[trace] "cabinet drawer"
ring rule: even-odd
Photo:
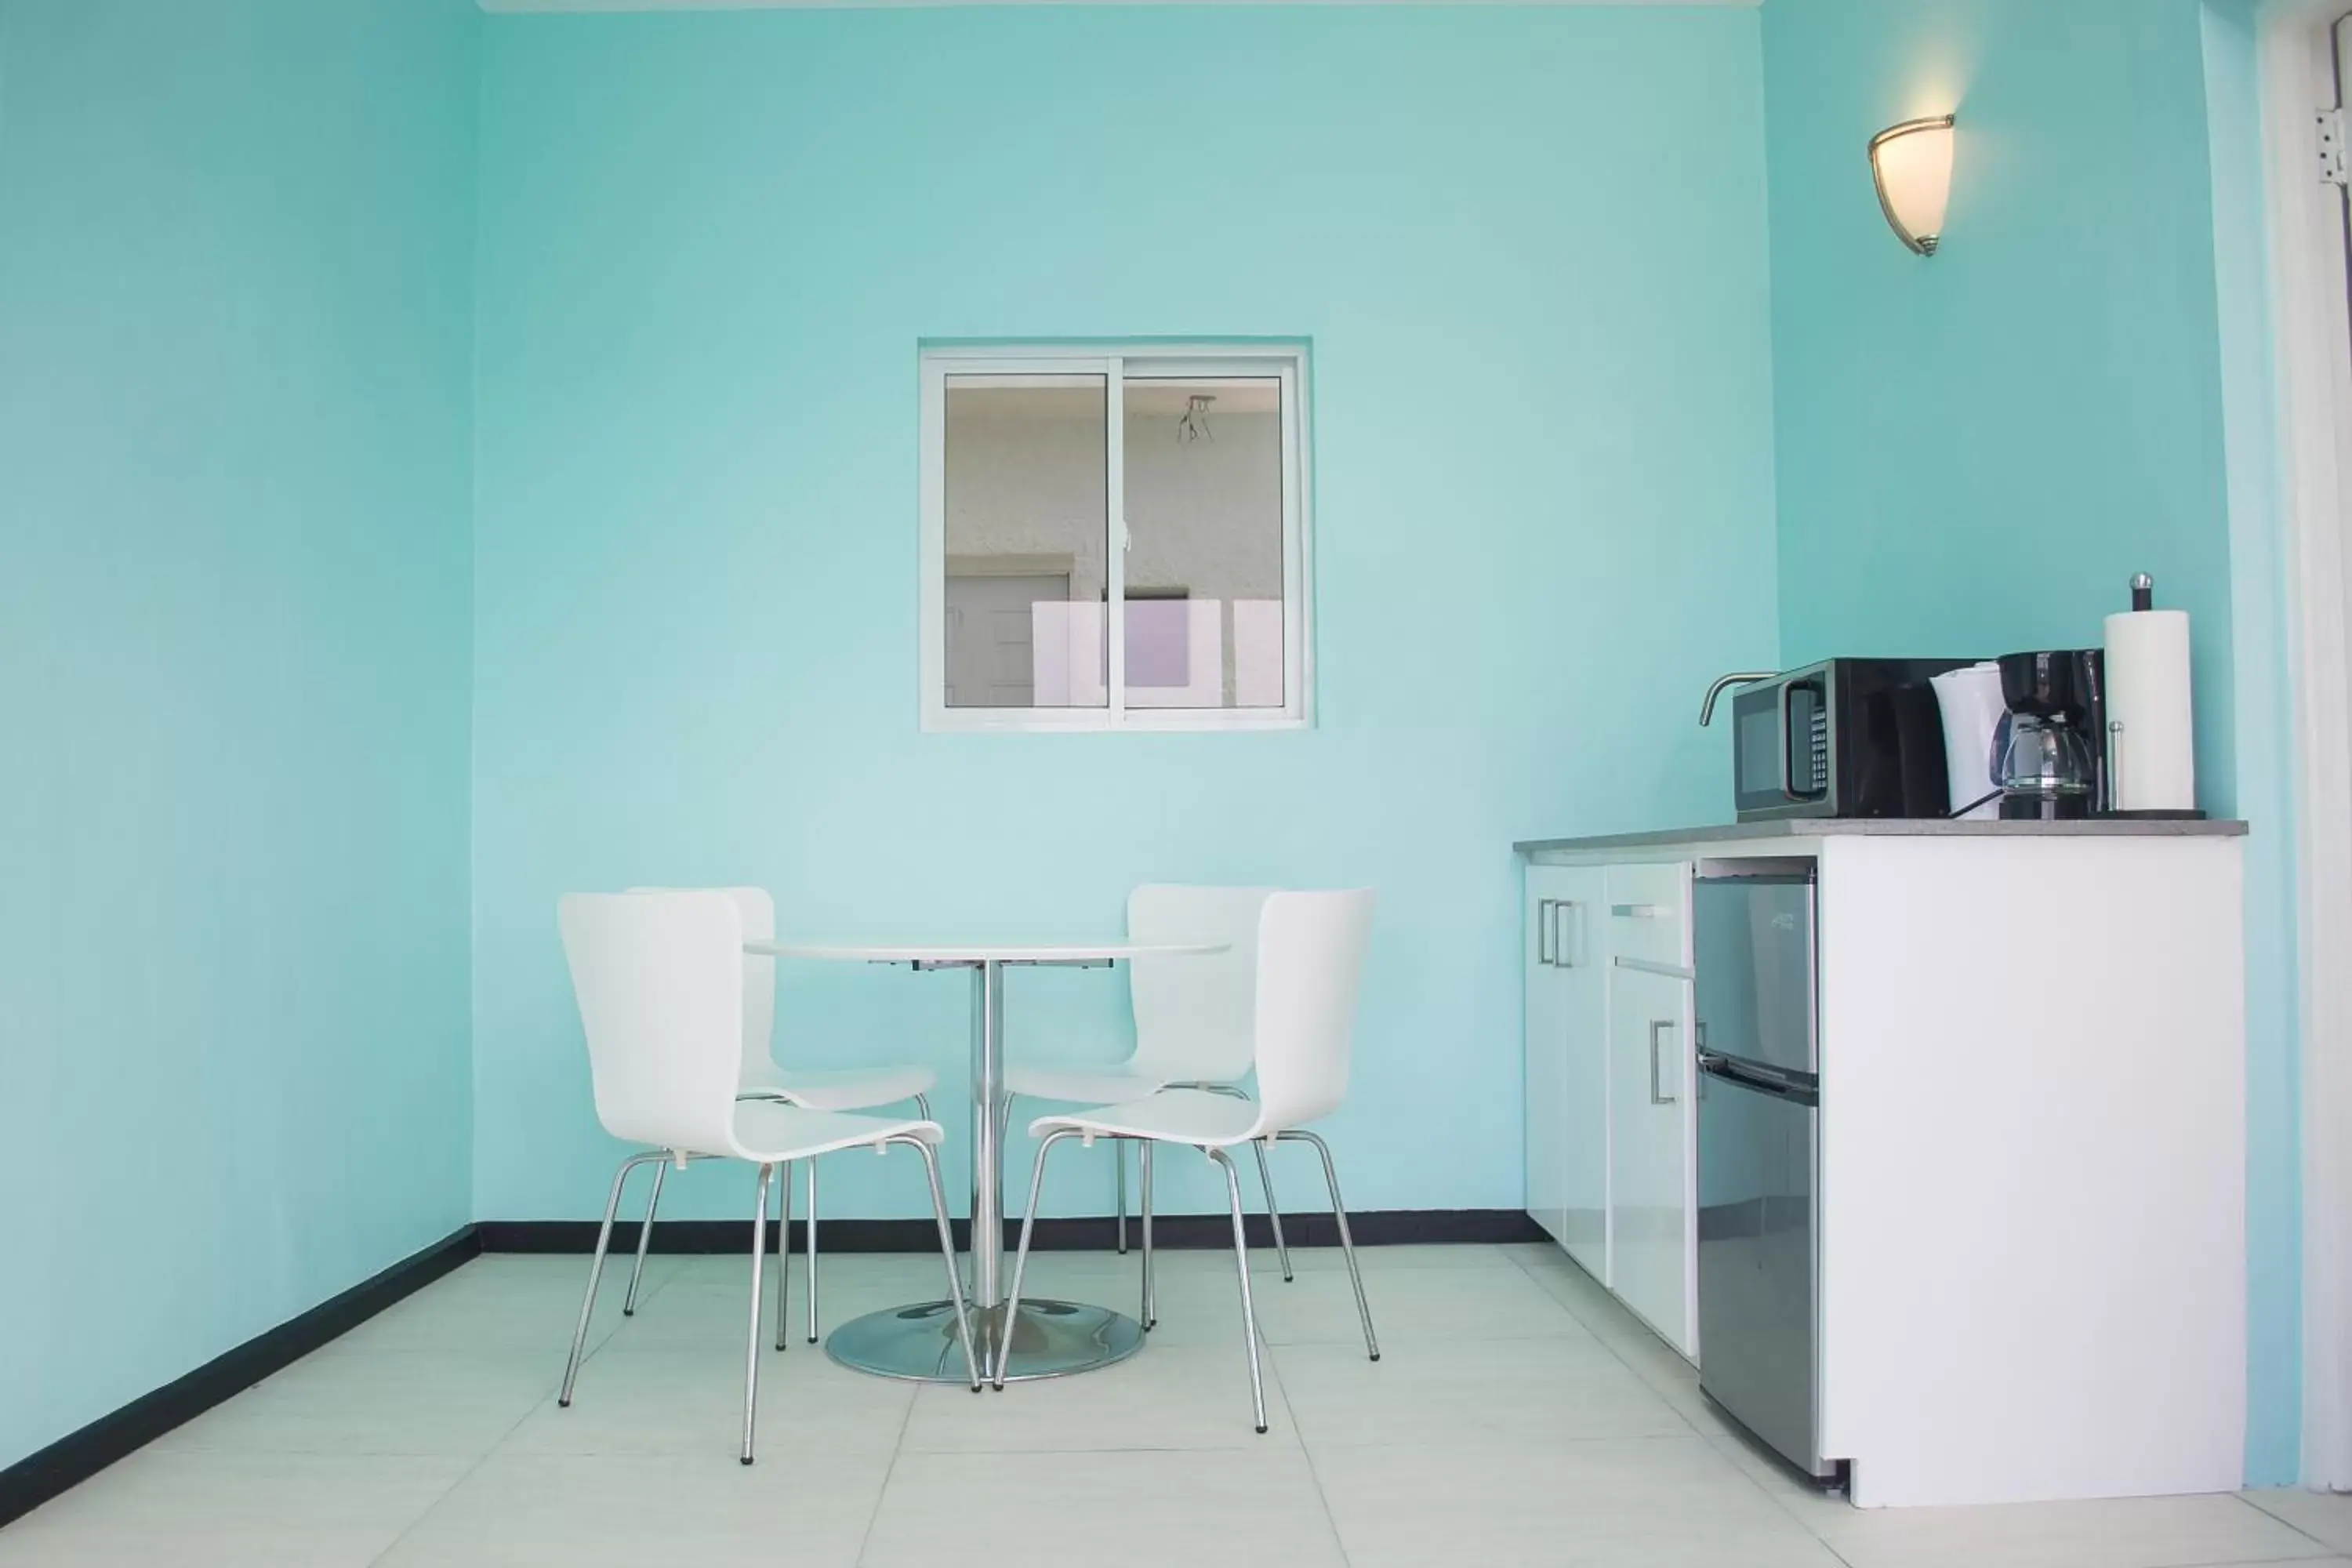
[[[1643,963],[1680,966],[1689,965],[1689,909],[1692,867],[1689,861],[1609,867],[1606,875],[1610,954]]]

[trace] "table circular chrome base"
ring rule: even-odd
[[[937,1300],[869,1313],[842,1324],[826,1338],[825,1352],[837,1363],[859,1371],[900,1379],[964,1384],[969,1382],[950,1301]],[[1145,1334],[1138,1321],[1101,1307],[1046,1299],[1024,1299],[1015,1321],[1007,1382],[1043,1379],[1094,1370],[1122,1361],[1140,1348]],[[1003,1330],[1003,1307],[974,1311],[974,1344],[984,1379],[991,1376]]]

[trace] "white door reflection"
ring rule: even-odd
[[[1284,696],[1284,618],[1281,600],[1129,599],[1126,607],[1126,704],[1134,709],[1279,708]],[[1072,604],[1040,595],[1030,603],[1029,645],[1034,661],[1034,702],[1037,707],[1099,706],[1107,695],[1098,663],[1105,608],[1099,604]]]

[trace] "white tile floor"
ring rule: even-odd
[[[1374,1565],[1649,1564],[1734,1568],[2148,1568],[2295,1561],[2352,1568],[2352,1500],[2285,1492],[1992,1509],[1860,1512],[1803,1489],[1748,1450],[1703,1405],[1692,1372],[1549,1247],[1369,1248],[1364,1256],[1385,1359],[1368,1363],[1337,1254],[1307,1252],[1290,1286],[1255,1259],[1266,1338],[1270,1434],[1252,1432],[1228,1256],[1163,1253],[1160,1330],[1137,1359],[1105,1373],[993,1394],[901,1384],[844,1372],[803,1342],[764,1359],[759,1465],[736,1465],[745,1265],[738,1258],[655,1258],[639,1315],[625,1324],[611,1288],[572,1410],[552,1404],[586,1264],[577,1258],[483,1258],[0,1533],[0,1565],[520,1565],[1022,1563]],[[825,1262],[826,1322],[933,1291],[936,1259],[843,1256]],[[1036,1289],[1125,1306],[1134,1294],[1133,1258],[1054,1253],[1032,1260]]]

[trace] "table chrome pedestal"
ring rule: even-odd
[[[968,1283],[975,1347],[984,1375],[991,1375],[1004,1330],[1003,1159],[1007,1106],[1003,1062],[1003,979],[1007,967],[1097,967],[1136,958],[1214,954],[1227,951],[1228,943],[1117,941],[1098,942],[816,944],[788,942],[746,942],[745,951],[774,957],[909,964],[917,970],[965,969],[972,973],[971,1070],[972,1190]],[[870,1313],[841,1325],[826,1340],[827,1352],[844,1365],[887,1377],[950,1383],[968,1383],[950,1302],[936,1300]],[[1121,1361],[1140,1348],[1144,1333],[1137,1320],[1103,1308],[1050,1299],[1024,1300],[1015,1323],[1007,1381],[1045,1378],[1097,1369]]]
[[[965,1384],[968,1378],[950,1302],[941,1300],[870,1312],[836,1328],[825,1341],[826,1353],[842,1364],[875,1374],[918,1381]],[[1052,1300],[1024,1300],[1016,1321],[1007,1381],[1034,1380],[1096,1370],[1131,1356],[1143,1344],[1144,1333],[1137,1320],[1098,1306]],[[992,1369],[1003,1338],[1005,1308],[975,1309],[974,1342],[985,1375]]]

